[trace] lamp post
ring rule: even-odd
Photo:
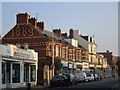
[[[52,30],[52,76],[54,76],[54,32]]]

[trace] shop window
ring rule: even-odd
[[[11,82],[16,83],[20,83],[20,64],[13,64],[12,75],[12,79],[13,81]]]
[[[30,65],[26,64],[24,66],[24,82],[29,82],[29,66]]]
[[[65,58],[65,48],[62,48],[62,58]]]
[[[2,62],[2,84],[5,84],[5,64],[6,63]]]
[[[35,65],[31,65],[30,69],[31,67],[31,82],[32,82],[36,81],[36,66]]]
[[[6,78],[6,83],[10,83],[11,81],[11,63],[7,62],[9,63],[6,63],[6,75],[5,80]]]
[[[52,44],[50,44],[49,47],[49,55],[52,56]]]

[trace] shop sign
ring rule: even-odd
[[[30,52],[19,49],[15,48],[13,48],[13,55],[19,57],[26,58],[30,58]]]
[[[63,67],[68,67],[68,62],[62,61]]]
[[[83,62],[83,68],[89,68],[89,63],[87,63]]]
[[[90,64],[90,67],[94,67],[96,65]]]
[[[71,63],[69,63],[69,68],[73,68],[73,64]]]
[[[16,48],[13,48],[13,56],[16,57],[20,58],[29,59],[37,60],[38,58],[37,59],[38,54],[35,52],[25,50]]]
[[[74,63],[73,67],[74,66],[73,68],[76,69],[77,67],[78,66]]]
[[[0,45],[0,55],[5,56],[11,56],[11,51],[10,47],[2,45]]]
[[[49,65],[44,65],[44,70],[49,70]]]

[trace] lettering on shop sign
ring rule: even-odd
[[[30,53],[27,51],[22,50],[18,49],[14,49],[16,48],[12,49],[15,50],[13,52],[14,56],[16,56],[24,58],[30,58]]]
[[[87,63],[83,63],[83,68],[89,68],[89,64]]]

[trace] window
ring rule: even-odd
[[[30,73],[31,77],[31,82],[37,81],[36,80],[36,66],[35,65],[31,65],[30,69],[31,67],[31,75]]]
[[[60,47],[60,58],[62,56],[61,51],[62,49]]]
[[[69,50],[69,58],[72,59],[72,50]]]
[[[49,47],[49,55],[52,56],[52,44],[50,44]]]
[[[65,58],[65,48],[62,48],[62,58]]]
[[[60,47],[56,46],[56,54],[57,58],[59,55],[59,48]]]
[[[20,64],[13,64],[12,75],[12,82],[15,83],[20,83]]]
[[[79,52],[76,52],[76,59],[78,62],[79,58]]]

